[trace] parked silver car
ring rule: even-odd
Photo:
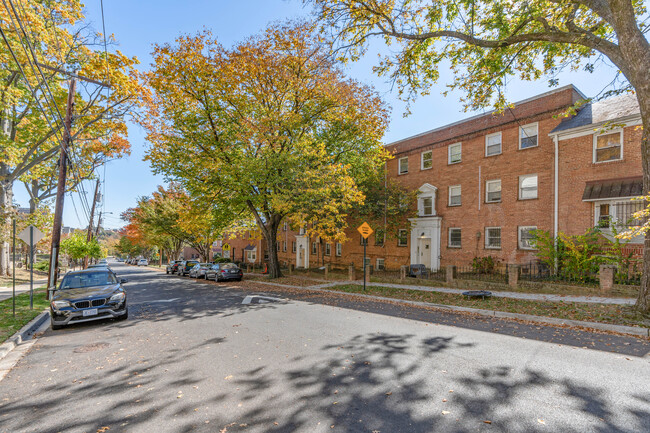
[[[206,270],[213,264],[209,263],[199,263],[190,269],[189,273],[189,277],[192,278],[202,278],[207,279],[206,276]]]
[[[243,272],[236,264],[232,263],[218,263],[210,266],[206,271],[206,279],[212,279],[216,281],[231,280],[235,280],[240,281],[243,277]]]

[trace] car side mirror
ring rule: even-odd
[[[129,280],[125,278],[121,278],[120,281],[121,284],[127,283],[128,281]]]

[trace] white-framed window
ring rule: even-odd
[[[537,174],[532,174],[530,175],[525,175],[519,176],[519,200],[536,199],[538,196],[538,178]]]
[[[462,160],[462,143],[456,143],[448,146],[448,164],[453,164],[460,163]]]
[[[398,230],[398,234],[397,245],[400,247],[404,247],[408,246],[408,230],[404,229],[400,229]]]
[[[485,227],[485,249],[501,249],[501,227]]]
[[[535,249],[533,242],[534,238],[533,232],[538,228],[535,226],[519,226],[518,229],[518,245],[520,249],[524,249],[529,250]]]
[[[255,262],[256,260],[256,250],[247,250],[247,260],[250,262]]]
[[[429,216],[433,215],[433,199],[431,196],[421,197],[421,216]]]
[[[367,270],[370,267],[371,263],[371,259],[367,257],[364,260],[364,264]]]
[[[336,256],[340,257],[342,254],[342,244],[340,243],[336,243],[335,248],[335,252]]]
[[[288,223],[286,222],[284,222],[283,225],[283,231],[287,231],[288,227]]]
[[[283,252],[286,252],[287,250],[287,242],[285,241],[283,241],[283,245],[282,248]]]
[[[502,136],[501,132],[497,132],[492,134],[486,135],[485,143],[486,147],[485,155],[486,157],[498,155],[502,153]]]
[[[325,256],[330,256],[331,254],[331,245],[332,244],[328,243],[326,244],[325,245]]]
[[[363,244],[368,245],[368,243],[367,239],[360,235],[360,245],[362,246],[365,245]]]
[[[300,227],[299,231],[299,235],[301,235],[301,236],[305,234],[305,229],[304,227]]]
[[[601,228],[609,229],[614,224],[617,228],[640,226],[644,222],[640,219],[634,218],[634,214],[643,209],[643,200],[638,200],[625,199],[621,200],[612,200],[605,202],[595,202],[595,226]]]
[[[385,241],[385,233],[383,229],[379,229],[374,232],[375,241],[375,245],[378,246],[383,246]]]
[[[594,147],[593,162],[595,163],[619,160],[623,159],[623,130],[614,132],[610,132],[598,135],[594,135]]]
[[[457,185],[453,186],[449,186],[449,195],[448,206],[460,206],[461,204],[461,185]]]
[[[501,202],[501,179],[496,180],[492,180],[486,181],[486,197],[485,201],[488,203]]]
[[[383,258],[377,258],[376,261],[376,270],[384,270],[385,268],[385,259]]]
[[[538,145],[538,123],[531,123],[533,124],[524,125],[519,128],[519,149],[525,149],[539,146]]]
[[[292,252],[295,253],[296,253],[297,250],[296,243],[295,241],[292,241]]]
[[[398,163],[398,174],[400,175],[408,173],[408,156],[406,157],[399,158]]]
[[[430,150],[421,153],[421,170],[431,169],[432,167],[432,150]]]
[[[448,247],[455,248],[461,248],[462,235],[462,231],[461,228],[449,228],[449,230]]]
[[[312,253],[313,255],[317,255],[318,253],[318,242],[312,242]]]

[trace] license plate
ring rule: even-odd
[[[93,316],[98,314],[98,310],[95,308],[93,309],[91,309],[83,310],[83,315],[84,317],[89,316]]]

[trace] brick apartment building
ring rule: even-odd
[[[641,208],[641,202],[629,200],[643,193],[641,186],[641,120],[634,95],[625,95],[586,105],[573,117],[567,118],[561,115],[577,101],[586,98],[573,86],[566,86],[517,103],[502,113],[488,112],[386,145],[395,157],[387,162],[387,174],[409,189],[418,191],[417,217],[405,221],[399,232],[386,237],[379,226],[369,239],[367,250],[368,263],[376,268],[397,269],[402,265],[423,264],[432,269],[451,264],[466,265],[475,257],[491,256],[505,263],[523,263],[537,260],[531,244],[531,230],[540,229],[555,233],[579,234],[594,226],[600,226],[607,237],[611,234],[610,225],[630,221],[631,213]],[[279,232],[278,254],[281,263],[304,267],[362,265],[363,245],[355,226],[346,232],[349,239],[345,244],[328,244],[285,226]],[[256,263],[264,262],[267,256],[264,241],[250,234],[224,240],[232,248],[228,255],[235,260]],[[640,251],[641,243],[632,243],[628,248]]]

